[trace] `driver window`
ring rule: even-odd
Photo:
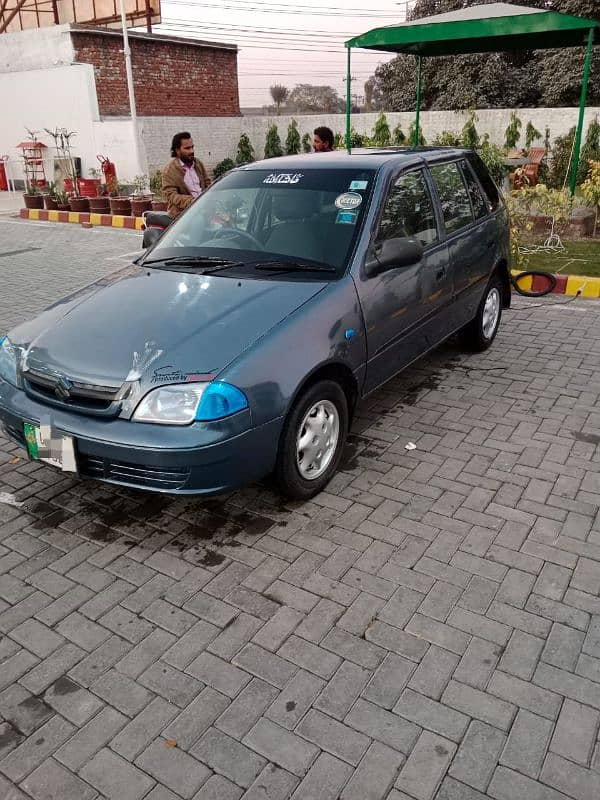
[[[429,245],[436,241],[438,237],[433,202],[423,172],[419,169],[401,175],[395,182],[386,201],[375,242],[378,243],[391,238],[415,237],[425,246]]]

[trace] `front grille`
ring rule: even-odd
[[[79,472],[83,476],[100,480],[108,480],[118,483],[148,488],[167,490],[174,490],[183,488],[189,479],[190,467],[172,468],[168,469],[134,464],[80,454],[79,459]]]
[[[38,399],[56,405],[69,407],[97,413],[106,413],[116,401],[124,399],[126,392],[122,393],[122,387],[96,385],[68,379],[64,376],[32,369],[28,369],[23,375],[26,391]]]

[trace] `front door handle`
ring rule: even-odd
[[[444,268],[440,268],[436,273],[436,278],[437,280],[441,280],[445,275],[446,273],[446,269]]]

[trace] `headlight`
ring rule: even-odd
[[[246,396],[235,387],[223,382],[211,382],[213,383],[177,384],[160,387],[151,391],[140,402],[133,415],[133,421],[163,424],[185,425],[197,421],[211,421],[224,418],[248,407]]]
[[[16,386],[17,382],[16,352],[14,348],[7,336],[0,338],[0,378]]]

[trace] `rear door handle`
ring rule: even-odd
[[[441,280],[445,275],[446,273],[446,269],[444,268],[440,268],[436,273],[436,278],[437,280]]]
[[[490,249],[494,247],[496,243],[495,240],[488,240],[488,241],[486,245],[487,249]]]

